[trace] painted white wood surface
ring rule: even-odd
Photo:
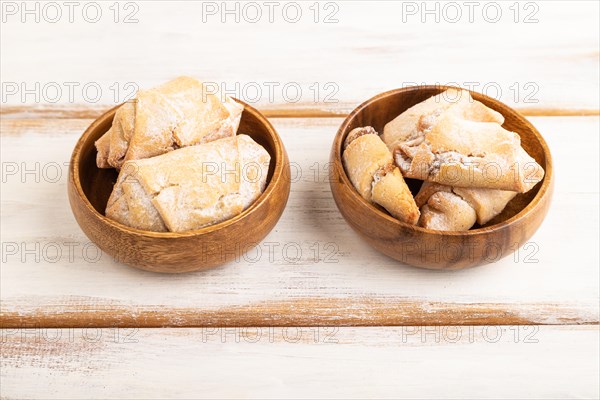
[[[37,326],[41,329],[0,329],[0,398],[294,397],[518,398],[598,398],[599,200],[599,4],[595,1],[520,1],[518,23],[513,1],[498,2],[503,16],[496,24],[485,20],[480,3],[469,23],[467,5],[459,1],[462,21],[452,24],[442,10],[450,2],[439,2],[440,22],[433,13],[424,16],[423,2],[332,2],[319,4],[319,23],[314,23],[313,2],[300,2],[303,18],[292,25],[277,11],[274,23],[267,22],[264,3],[262,23],[220,21],[220,14],[202,19],[202,2],[135,1],[137,24],[115,23],[110,1],[100,3],[104,17],[97,23],[86,23],[78,9],[74,22],[20,22],[21,15],[10,16],[0,26],[1,71],[0,150],[2,169],[0,204],[2,255],[0,271],[0,327]],[[155,275],[125,267],[104,256],[92,263],[97,254],[72,218],[66,195],[66,167],[74,143],[94,116],[129,93],[128,82],[146,88],[183,73],[225,86],[234,95],[258,106],[271,118],[303,176],[293,184],[290,200],[282,219],[266,241],[278,243],[271,263],[266,245],[256,263],[243,260],[207,272],[177,276]],[[497,263],[472,270],[448,273],[420,270],[400,265],[369,248],[346,225],[333,202],[325,176],[329,147],[344,114],[376,93],[414,83],[473,85],[528,115],[549,143],[555,162],[556,184],[553,206],[530,246]],[[263,326],[258,341],[250,329],[229,331],[217,328],[121,329],[116,344],[113,328],[45,330],[46,326]],[[413,327],[325,328],[321,325],[394,325],[481,324],[478,328],[461,327],[462,339],[452,344],[453,327]],[[493,343],[498,324],[568,324],[563,326],[505,327],[497,343]],[[101,95],[97,102],[83,96],[84,84],[101,87]],[[304,256],[295,263],[293,249],[284,258],[283,245],[298,243]],[[337,7],[337,23],[325,24],[322,19]],[[305,328],[298,344],[293,339],[302,324],[322,327]],[[120,20],[133,9],[120,4]],[[41,89],[23,97],[23,90],[37,87]],[[66,83],[75,85],[72,99]],[[323,259],[335,250],[331,264]],[[302,89],[297,103],[294,87]],[[52,87],[62,89],[58,99]]]
[[[599,287],[598,259],[598,117],[536,117],[531,119],[547,140],[554,157],[556,176],[555,196],[548,217],[527,247],[496,263],[476,269],[448,273],[423,270],[405,266],[380,254],[361,241],[343,220],[332,199],[326,173],[330,145],[341,119],[272,119],[287,148],[291,160],[304,175],[293,184],[287,208],[277,226],[255,252],[223,267],[208,271],[177,276],[160,275],[136,270],[117,263],[103,254],[96,263],[97,254],[72,217],[66,194],[66,166],[59,182],[51,182],[53,169],[47,168],[44,181],[44,165],[62,165],[67,162],[73,145],[90,120],[2,120],[2,161],[19,166],[19,172],[7,176],[2,191],[2,237],[5,261],[0,272],[3,316],[32,323],[39,317],[59,319],[71,317],[93,322],[98,312],[104,312],[98,319],[109,325],[128,324],[136,315],[154,311],[160,314],[165,325],[207,324],[230,323],[252,324],[253,319],[291,324],[289,317],[305,324],[331,323],[340,320],[355,324],[363,317],[366,324],[391,323],[412,323],[414,316],[410,310],[417,306],[423,319],[419,323],[440,323],[440,314],[471,304],[491,304],[501,316],[503,312],[530,323],[597,323]],[[466,323],[482,311],[468,308],[454,323]],[[40,163],[40,176],[22,171],[35,169],[35,163]],[[286,315],[278,315],[272,310],[283,306]],[[377,314],[378,307],[390,309],[385,315]],[[296,248],[301,248],[302,256],[296,262]],[[321,259],[315,262],[315,242]],[[315,181],[314,171],[321,172]]]
[[[68,22],[67,9],[58,23],[49,23],[42,15],[38,24],[29,16],[21,23],[21,12],[7,17],[0,37],[2,81],[33,88],[50,84],[47,95],[40,98],[61,103],[79,103],[96,100],[93,87],[85,97],[82,91],[86,84],[98,84],[101,90],[100,103],[112,103],[118,86],[120,101],[129,91],[125,84],[132,82],[142,87],[158,84],[178,74],[188,74],[223,85],[239,97],[265,106],[286,103],[291,107],[318,107],[346,111],[375,94],[411,83],[470,85],[519,108],[544,108],[598,110],[600,84],[598,61],[598,1],[565,1],[481,2],[471,12],[465,2],[438,2],[348,1],[320,2],[318,24],[315,20],[314,2],[300,2],[301,16],[297,23],[285,22],[294,18],[293,9],[283,10],[291,2],[281,1],[273,12],[273,23],[269,22],[268,7],[259,2],[262,19],[256,23],[248,22],[254,17],[244,1],[228,5],[230,10],[238,4],[240,23],[235,22],[235,14],[222,15],[225,9],[221,2],[181,1],[135,1],[137,23],[123,23],[124,16],[135,10],[120,8],[119,23],[115,23],[111,2],[101,3],[102,15],[97,23],[86,23],[81,6],[73,16],[73,23]],[[7,95],[5,104],[22,104],[22,90]],[[217,15],[202,11],[209,3],[218,4]],[[301,87],[300,104],[293,103],[296,83]],[[62,89],[60,97],[50,89],[55,82]],[[35,96],[25,95],[25,104],[36,103]],[[75,84],[72,101],[67,86],[69,82]],[[269,96],[269,81],[274,86],[273,96]],[[286,84],[291,85],[287,94],[282,93]],[[495,13],[497,8],[501,11],[497,23]],[[324,97],[337,91],[329,100]],[[462,18],[453,23],[459,13]]]
[[[326,329],[322,328],[164,329],[120,330],[117,337],[114,330],[2,330],[1,369],[2,393],[5,398],[283,398],[539,398],[599,398],[599,327],[504,326],[466,327],[427,327],[353,328]]]

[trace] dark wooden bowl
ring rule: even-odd
[[[362,238],[379,251],[401,262],[415,266],[432,269],[460,269],[493,262],[513,252],[528,241],[540,225],[548,211],[553,191],[553,173],[551,156],[547,144],[533,125],[517,112],[499,101],[478,93],[470,92],[474,98],[505,116],[504,128],[519,133],[523,147],[545,170],[545,178],[527,193],[517,195],[507,206],[503,212],[484,226],[476,226],[469,231],[457,232],[446,232],[427,229],[402,223],[388,214],[383,208],[370,204],[359,195],[349,180],[342,164],[342,144],[347,134],[356,127],[372,126],[381,134],[385,124],[410,107],[448,89],[444,86],[421,86],[394,90],[377,95],[359,106],[344,120],[336,135],[331,151],[330,185],[337,206],[348,223]],[[414,195],[419,191],[421,181],[407,179],[407,183]]]
[[[155,272],[178,273],[208,269],[242,257],[243,253],[255,246],[270,232],[279,219],[286,205],[290,189],[290,170],[288,157],[282,141],[268,120],[254,108],[240,101],[244,106],[239,132],[249,135],[269,152],[271,160],[266,189],[250,207],[240,214],[226,221],[197,230],[179,233],[160,233],[134,229],[105,217],[105,208],[117,176],[116,169],[97,169],[94,142],[110,128],[117,107],[106,112],[92,123],[76,144],[70,161],[68,191],[71,207],[77,221],[84,233],[105,252],[119,261],[134,267]]]

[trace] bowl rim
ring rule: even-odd
[[[69,172],[77,194],[90,213],[103,223],[130,235],[154,238],[170,239],[197,236],[223,229],[244,219],[254,212],[274,191],[279,181],[284,178],[286,154],[283,143],[275,129],[265,116],[256,109],[242,100],[232,98],[244,107],[243,112],[249,112],[263,124],[274,141],[274,153],[270,162],[275,162],[273,174],[266,188],[261,194],[249,207],[233,217],[224,221],[198,229],[180,232],[158,232],[138,229],[127,226],[111,219],[102,214],[95,209],[85,194],[82,187],[79,172],[81,149],[98,126],[109,118],[113,118],[116,111],[123,103],[111,108],[98,117],[91,123],[78,140],[71,154]]]
[[[334,139],[333,146],[335,161],[339,162],[342,184],[350,188],[351,196],[365,205],[372,212],[376,213],[391,223],[403,228],[407,228],[429,234],[445,236],[473,236],[485,233],[492,233],[503,229],[522,219],[534,211],[551,188],[553,179],[553,166],[551,154],[548,145],[537,129],[519,112],[498,100],[487,95],[456,86],[440,85],[418,85],[394,89],[380,93],[363,102],[348,114],[338,129]],[[520,123],[528,126],[542,147],[546,161],[544,177],[541,182],[541,186],[533,199],[520,211],[509,219],[493,225],[464,231],[446,231],[429,229],[406,223],[395,218],[386,212],[379,209],[359,195],[347,176],[341,155],[343,141],[349,132],[344,133],[355,116],[375,102],[384,98],[424,90],[437,90],[441,93],[449,89],[467,90],[475,100],[486,99],[492,106],[491,108],[505,116],[506,113],[511,113]]]

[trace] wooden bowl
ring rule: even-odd
[[[455,231],[449,232],[426,229],[401,222],[389,215],[383,208],[369,203],[360,196],[351,183],[344,169],[341,156],[343,143],[347,134],[356,127],[372,126],[381,134],[385,124],[410,107],[450,88],[445,86],[421,86],[394,90],[377,95],[359,106],[346,118],[337,132],[331,151],[330,185],[337,206],[348,223],[362,238],[379,251],[401,262],[415,266],[432,269],[460,269],[493,262],[513,252],[528,241],[538,228],[547,213],[551,200],[553,188],[553,173],[551,155],[546,143],[534,126],[516,111],[494,99],[471,91],[472,97],[505,116],[504,128],[519,133],[523,147],[545,170],[545,178],[527,193],[517,195],[507,206],[503,212],[484,226],[477,225],[468,231]],[[406,179],[413,195],[419,191],[421,181]]]
[[[119,261],[134,267],[155,272],[178,273],[207,269],[241,258],[242,254],[256,245],[270,232],[279,219],[286,205],[290,189],[290,170],[288,157],[282,141],[268,120],[255,109],[240,101],[245,106],[238,132],[249,135],[269,152],[271,159],[266,189],[250,207],[240,214],[226,221],[197,230],[179,233],[143,231],[123,225],[106,217],[105,208],[117,176],[116,169],[97,169],[94,142],[110,128],[117,107],[106,112],[92,123],[76,144],[70,161],[68,191],[71,207],[77,221],[84,233],[105,252]]]

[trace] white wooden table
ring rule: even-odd
[[[1,55],[2,104],[0,132],[2,164],[0,306],[1,347],[0,398],[147,398],[366,397],[447,398],[563,397],[598,398],[599,394],[599,71],[599,2],[481,2],[471,13],[464,3],[379,2],[277,3],[270,23],[266,4],[228,3],[229,10],[238,10],[239,22],[217,2],[137,2],[77,4],[70,23],[66,4],[29,3],[33,14],[24,13],[19,2],[2,2]],[[96,116],[140,87],[147,87],[185,73],[225,87],[233,95],[254,104],[269,117],[282,138],[297,172],[286,211],[272,233],[249,255],[215,270],[175,276],[159,275],[131,269],[103,254],[82,234],[71,213],[66,194],[67,162],[76,140]],[[459,84],[495,96],[525,114],[546,138],[555,162],[556,186],[552,207],[545,222],[529,243],[509,257],[488,266],[457,272],[435,272],[403,266],[371,249],[349,228],[334,205],[327,180],[327,161],[333,137],[344,116],[359,103],[380,92],[414,83]],[[252,24],[259,9],[263,19]],[[56,8],[63,14],[55,24]]]

